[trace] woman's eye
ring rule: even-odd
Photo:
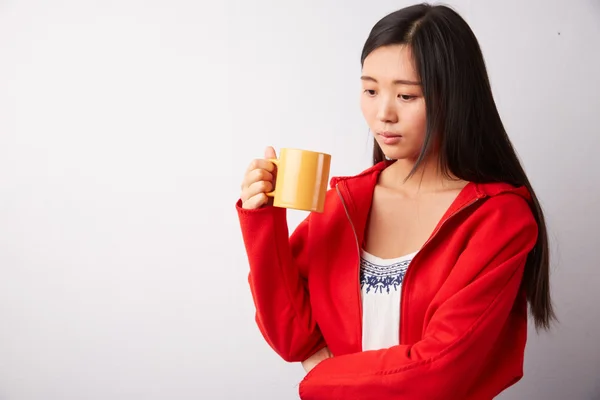
[[[376,93],[376,91],[375,90],[371,90],[367,89],[368,90],[363,91],[370,96],[374,96]]]
[[[405,101],[407,101],[411,100],[417,96],[405,95],[399,95],[398,97]]]

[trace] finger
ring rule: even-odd
[[[302,367],[303,367],[306,373],[308,373],[310,370],[310,366],[308,362],[307,361],[303,361],[302,363]]]
[[[273,189],[273,183],[266,181],[257,181],[248,186],[243,189],[240,197],[243,203],[247,201],[253,197],[262,194],[270,193]]]
[[[247,201],[242,204],[242,208],[249,209],[256,209],[260,207],[268,202],[268,198],[265,193],[261,193],[249,198]]]
[[[242,190],[248,187],[254,183],[260,181],[264,181],[273,182],[274,178],[273,174],[263,169],[256,169],[249,172],[244,178],[242,185]]]
[[[244,191],[247,193],[247,197],[250,198],[254,196],[262,193],[265,194],[271,192],[273,189],[273,185],[271,182],[267,181],[258,181],[253,183]]]
[[[264,158],[268,160],[269,159],[276,159],[277,157],[275,150],[272,146],[267,146],[264,153]]]
[[[265,157],[265,159],[277,159],[277,155],[274,148],[271,146],[267,146],[269,147],[266,147],[264,155]],[[274,179],[276,179],[277,174],[277,170],[278,170],[276,165],[274,165],[274,170],[272,171],[274,176]]]
[[[275,168],[275,165],[271,162],[265,159],[254,159],[249,165],[246,171],[246,173],[256,169],[262,169],[266,170],[270,172],[273,172]]]

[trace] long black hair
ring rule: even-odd
[[[411,47],[414,64],[421,81],[426,107],[427,128],[424,143],[411,175],[434,150],[438,150],[440,170],[447,176],[451,174],[460,179],[477,183],[494,182],[505,182],[517,186],[523,185],[530,191],[533,201],[532,209],[539,229],[537,242],[527,258],[523,281],[536,327],[547,329],[556,318],[551,301],[549,283],[549,250],[546,224],[541,206],[509,139],[496,107],[481,50],[474,34],[464,19],[449,7],[420,4],[405,8],[387,15],[374,26],[364,46],[361,57],[361,65],[371,52],[383,46],[403,44]],[[375,140],[372,159],[375,164],[385,160],[385,156]]]

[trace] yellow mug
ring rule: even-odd
[[[274,197],[273,206],[322,213],[324,209],[325,197],[329,179],[331,155],[323,153],[299,149],[283,148],[280,152],[279,159],[270,159],[277,167],[275,186],[273,192],[267,193],[268,197]]]

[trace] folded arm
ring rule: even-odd
[[[406,400],[466,398],[505,325],[520,290],[525,261],[537,238],[537,226],[524,199],[509,198],[493,199],[481,207],[487,221],[476,233],[457,261],[453,273],[469,272],[473,277],[470,283],[443,302],[430,316],[421,340],[411,345],[400,345],[385,349],[351,354],[324,360],[311,371],[300,385],[300,397],[305,400],[397,398]],[[508,384],[515,376],[503,376],[498,378]]]

